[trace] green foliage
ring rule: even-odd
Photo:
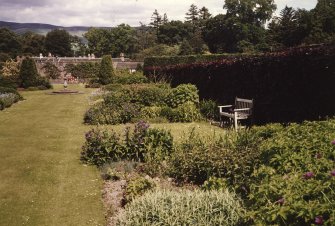
[[[141,112],[140,117],[144,119],[156,118],[157,117],[161,116],[162,107],[156,106],[147,106],[149,107],[145,107],[141,108]]]
[[[38,76],[39,76],[37,70],[34,60],[30,58],[26,58],[22,61],[19,75],[20,83],[20,87],[27,88],[31,86],[35,86],[36,85]]]
[[[146,106],[163,105],[167,92],[168,87],[163,86],[155,84],[139,84],[125,85],[121,86],[118,84],[111,84],[104,87],[104,89],[109,91],[109,93],[105,95],[102,103],[98,103],[91,107],[85,114],[84,121],[89,124],[113,124],[126,123],[132,121],[133,118],[136,118],[141,115],[141,108]]]
[[[253,172],[253,169],[257,167],[259,162],[260,152],[255,148],[260,140],[254,133],[249,131],[237,133],[233,132],[232,131],[221,137],[214,136],[201,136],[193,131],[188,135],[190,136],[184,138],[182,142],[175,149],[168,163],[167,174],[172,177],[181,182],[193,182],[197,184],[202,184],[211,177],[226,178],[228,184],[232,186],[242,193],[245,194],[247,187],[250,182],[250,177]]]
[[[76,65],[72,64],[66,64],[65,69],[67,73],[71,73],[72,76],[82,79],[87,78],[93,78],[97,77],[98,73],[99,73],[100,65],[99,63],[87,62],[81,62]]]
[[[46,51],[54,55],[63,57],[66,56],[72,56],[71,45],[71,36],[66,30],[56,29],[47,33],[45,40],[45,45]]]
[[[29,55],[37,56],[41,53],[43,54],[47,54],[46,50],[45,49],[45,36],[43,35],[34,33],[30,31],[26,31],[21,37],[22,47],[22,51],[25,55]]]
[[[182,42],[180,47],[180,51],[179,55],[191,55],[193,52],[193,50],[190,44],[187,40],[183,40],[183,42]]]
[[[136,124],[134,129],[132,132],[128,126],[125,130],[124,138],[121,141],[119,135],[112,131],[98,129],[93,129],[86,133],[86,140],[81,155],[81,159],[85,162],[99,166],[111,161],[126,160],[145,162],[148,161],[156,161],[156,163],[164,159],[171,154],[173,146],[173,139],[170,132],[156,129],[149,129],[149,124],[142,121]]]
[[[60,71],[54,64],[50,62],[46,62],[44,66],[42,67],[45,71],[45,72],[48,77],[49,78],[56,79],[60,77]]]
[[[81,160],[85,162],[99,166],[101,166],[107,162],[120,160],[124,155],[122,147],[119,141],[119,136],[114,132],[109,132],[106,130],[102,130],[98,128],[94,128],[96,129],[92,129],[85,134],[86,141],[82,149],[81,156]]]
[[[335,145],[331,143],[334,139],[335,135],[335,124],[334,120],[319,122],[306,122],[301,125],[293,124],[286,127],[277,129],[274,127],[264,133],[264,130],[260,133],[268,137],[259,147],[262,154],[260,158],[262,165],[253,172],[252,179],[251,189],[249,197],[250,206],[251,210],[249,214],[256,224],[264,224],[269,225],[278,224],[303,225],[315,223],[317,217],[321,217],[324,221],[323,225],[331,225],[335,220],[334,212],[335,204],[335,184],[334,175],[331,173],[334,169],[335,151]]]
[[[2,109],[10,107],[13,104],[19,101],[20,99],[21,101],[21,96],[14,93],[2,93],[1,90],[1,86],[0,89],[0,110],[4,110]]]
[[[128,55],[132,55],[137,50],[136,45],[135,33],[135,29],[125,24],[121,24],[116,27],[112,29],[98,28],[90,28],[87,33],[84,34],[84,36],[88,41],[89,51],[97,56],[110,55],[114,57],[119,57],[120,53],[124,53]]]
[[[189,122],[198,121],[202,119],[200,112],[196,105],[193,102],[189,101],[182,104],[175,108],[169,109],[169,107],[166,107],[162,109],[161,116],[163,116],[167,118],[170,122]]]
[[[226,189],[227,189],[227,184],[225,180],[221,178],[214,177],[210,177],[209,179],[205,181],[203,185],[201,187],[202,190],[207,191],[215,190],[222,191]]]
[[[177,56],[179,53],[179,46],[175,45],[176,46],[170,46],[163,44],[159,44],[152,47],[145,49],[141,51],[136,55],[136,59],[141,60],[143,60],[149,57],[158,56]]]
[[[184,225],[238,225],[243,222],[244,210],[240,201],[235,194],[227,191],[215,191],[205,192],[196,190],[194,191],[188,191],[184,190],[179,192],[175,191],[168,191],[156,190],[154,191],[145,193],[142,197],[135,199],[127,205],[124,213],[118,216],[117,223],[116,225],[171,225],[175,226]]]
[[[7,54],[8,58],[3,60],[3,62],[4,62],[10,58],[14,58],[21,53],[22,49],[22,46],[19,40],[19,38],[15,33],[11,31],[7,28],[0,28],[0,53],[3,54]]]
[[[187,102],[191,102],[197,104],[199,103],[199,97],[197,88],[195,85],[187,84],[182,84],[174,88],[173,88],[167,96],[165,101],[168,106],[174,108],[179,106]]]
[[[148,81],[147,77],[143,76],[143,74],[141,73],[132,73],[126,72],[128,73],[122,73],[121,75],[117,75],[115,78],[114,82],[120,84],[135,84],[148,83]]]
[[[130,202],[136,198],[143,195],[144,193],[149,191],[153,189],[155,187],[155,183],[145,178],[141,177],[139,177],[129,180],[126,188],[125,197],[127,202]]]
[[[215,101],[211,100],[203,100],[201,101],[200,102],[200,111],[203,117],[210,120],[215,120],[219,121],[220,116],[219,113],[218,109],[218,105]]]
[[[104,85],[108,84],[112,82],[115,76],[114,67],[113,69],[112,59],[110,55],[105,55],[104,57],[103,55],[101,62],[99,72],[98,74],[99,82]]]
[[[149,73],[148,69],[152,67],[160,67],[172,65],[180,65],[193,63],[208,62],[223,60],[223,59],[231,57],[230,55],[224,54],[213,54],[211,55],[199,55],[179,56],[172,56],[168,57],[168,56],[163,57],[158,55],[155,57],[149,57],[145,58],[144,63],[144,74],[148,75]]]

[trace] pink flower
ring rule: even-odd
[[[332,170],[330,174],[332,175],[330,176],[335,176],[335,169],[333,170]]]
[[[317,216],[315,219],[315,224],[318,225],[323,225],[324,221],[322,216]]]
[[[335,141],[334,139],[331,143],[331,144],[335,145]]]
[[[312,172],[306,172],[303,176],[303,178],[307,180],[312,178],[313,176],[314,178],[314,173]]]

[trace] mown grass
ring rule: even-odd
[[[86,94],[72,95],[46,95],[46,91],[21,92],[26,100],[14,105],[10,108],[0,112],[0,225],[105,225],[104,211],[101,199],[102,182],[98,170],[94,167],[83,165],[79,159],[85,131],[89,130],[88,126],[83,125],[83,115],[88,105],[87,98],[91,90],[85,89],[79,86],[70,86],[69,89],[80,89]],[[54,88],[60,89],[61,85]]]
[[[47,91],[22,92],[25,100],[0,113],[0,225],[105,225],[104,211],[101,199],[101,192],[102,182],[99,171],[95,167],[82,164],[79,160],[81,148],[84,142],[84,133],[92,127],[83,124],[83,115],[88,106],[89,95],[92,90],[70,85],[69,89],[82,90],[85,94],[73,95],[46,95]],[[222,129],[210,125],[202,121],[201,123],[173,123],[151,124],[151,128],[159,128],[170,130],[174,138],[178,142],[192,130],[208,135],[225,133]],[[133,126],[133,124],[106,126],[122,134],[126,126]],[[60,85],[54,89],[62,89]]]

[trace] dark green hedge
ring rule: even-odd
[[[229,57],[216,61],[185,64],[173,64],[162,66],[148,66],[144,68],[147,76],[154,74],[169,78],[173,87],[183,83],[188,83],[195,84],[199,90],[200,99],[212,99],[217,101],[222,104],[233,103],[235,96],[246,98],[255,99],[255,109],[254,114],[256,123],[260,124],[270,122],[299,122],[305,120],[313,120],[335,115],[335,106],[334,102],[335,92],[335,45],[322,45],[320,46],[315,46],[295,48],[282,52],[259,55],[237,55]],[[174,59],[169,62],[176,61]]]
[[[229,54],[215,54],[211,55],[194,55],[178,56],[168,57],[170,56],[158,57],[151,57],[145,58],[144,63],[144,74],[149,75],[151,72],[150,68],[153,67],[159,67],[171,65],[177,65],[188,64],[204,62],[209,62],[218,61],[224,59],[231,59],[235,57],[242,56],[244,55],[240,54],[235,54],[237,55]]]

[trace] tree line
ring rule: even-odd
[[[79,37],[72,36],[65,30],[52,30],[45,36],[28,32],[22,35],[18,35],[5,28],[0,28],[0,60],[22,54],[40,55],[38,53],[50,53],[60,56],[86,55],[90,53],[98,57],[105,55],[116,57],[123,53],[128,57],[142,59],[147,56],[158,55],[179,55],[213,53],[261,52],[274,51],[289,47],[312,44],[335,42],[335,0],[318,0],[316,7],[310,10],[292,8],[287,6],[281,11],[279,16],[273,16],[277,6],[273,0],[225,0],[223,7],[223,13],[213,16],[206,7],[199,7],[192,4],[186,13],[184,21],[174,20],[169,21],[167,13],[161,14],[156,9],[151,16],[151,23],[147,25],[142,23],[135,28],[125,24],[121,24],[116,27],[108,29],[102,28],[91,28],[83,35],[87,41],[86,45]]]

